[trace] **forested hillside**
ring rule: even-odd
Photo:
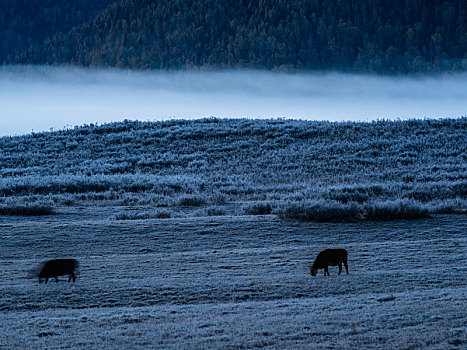
[[[467,2],[460,0],[443,1],[393,0],[372,1],[368,0],[296,0],[286,1],[206,0],[202,1],[182,0],[157,1],[141,0],[112,1],[104,10],[105,1],[93,2],[76,1],[72,2],[37,0],[31,2],[1,0],[2,12],[0,19],[6,34],[2,36],[0,59],[7,63],[38,64],[70,64],[78,66],[136,68],[140,69],[219,68],[233,67],[242,68],[352,71],[356,72],[405,73],[452,71],[464,71],[467,67]],[[30,9],[26,15],[23,9]]]
[[[266,214],[274,212],[281,216],[320,220],[335,219],[343,220],[370,217],[390,217],[395,209],[402,218],[414,211],[420,213],[435,212],[461,213],[467,211],[467,118],[447,120],[380,121],[371,123],[340,123],[288,120],[230,120],[208,119],[192,121],[178,120],[159,122],[127,122],[79,127],[69,130],[0,138],[0,203],[11,205],[18,203],[55,203],[51,206],[71,205],[93,201],[95,205],[146,206],[156,216],[182,215],[180,211],[190,211],[191,215]]]
[[[9,57],[13,59],[29,48],[38,45],[42,45],[45,40],[50,40],[49,37],[70,31],[73,27],[78,26],[92,19],[97,13],[105,8],[113,0],[0,0],[0,61],[2,62]]]

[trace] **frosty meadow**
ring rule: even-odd
[[[84,350],[211,349],[466,350],[467,344],[467,0],[401,1],[347,0],[228,1],[222,0],[0,0],[0,350]]]
[[[437,349],[461,349],[467,342],[465,327],[467,311],[466,284],[467,248],[465,215],[436,215],[432,219],[345,223],[322,223],[277,220],[272,216],[219,216],[186,218],[123,220],[109,220],[113,210],[103,208],[67,207],[59,215],[32,217],[3,217],[0,228],[0,262],[0,309],[2,313],[1,328],[7,336],[0,339],[3,348],[46,349],[129,348],[142,349],[156,347],[171,349],[187,348],[280,348],[309,349],[311,343],[316,349],[343,348],[365,349],[386,348]],[[58,256],[76,256],[80,262],[80,277],[75,283],[55,282],[39,285],[36,279],[25,279],[25,271],[43,259]],[[320,251],[337,243],[349,251],[350,274],[311,277],[308,271],[313,259]]]
[[[1,138],[0,168],[0,213],[7,215],[37,215],[52,214],[61,207],[77,206],[114,207],[112,220],[125,220],[155,218],[274,214],[281,218],[315,221],[346,221],[420,218],[439,213],[466,213],[466,118],[455,119],[332,123],[323,121],[226,119],[211,118],[198,120],[175,120],[159,122],[128,121],[101,125],[89,125],[67,130]]]
[[[154,122],[128,121],[0,138],[0,263],[0,306],[4,335],[0,344],[4,348],[137,348],[283,348],[308,349],[312,343],[317,349],[342,348],[369,349],[379,348],[448,349],[462,348],[466,343],[466,287],[467,245],[465,212],[467,208],[466,118],[453,119],[361,122],[333,122],[274,119],[210,119]],[[40,285],[26,274],[41,261],[71,256],[80,261],[80,278],[74,283],[49,283]],[[310,266],[320,251],[330,247],[341,247],[349,252],[350,274],[310,277]]]

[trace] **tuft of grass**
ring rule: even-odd
[[[203,196],[195,195],[186,195],[179,198],[178,203],[179,206],[201,206],[205,204],[206,204],[206,200]]]
[[[171,217],[171,212],[166,210],[158,210],[160,211],[152,212],[122,212],[118,213],[113,216],[113,219],[118,220],[136,220],[155,219],[153,218],[160,219],[166,219]]]
[[[145,212],[139,213],[120,212],[114,216],[114,219],[119,220],[139,220],[148,219],[150,218],[149,214]]]
[[[243,212],[247,215],[267,215],[272,213],[272,207],[271,203],[267,202],[256,202],[258,203],[249,204],[243,207]]]
[[[221,216],[226,215],[226,212],[224,208],[215,206],[212,206],[206,209],[206,214],[209,216]]]
[[[154,218],[161,219],[166,219],[171,218],[171,212],[167,210],[159,210],[158,212],[157,210],[154,216],[156,217]]]
[[[364,216],[366,220],[379,221],[389,221],[399,219],[417,219],[429,217],[429,211],[427,207],[419,202],[405,199],[404,200],[377,202],[364,205]]]
[[[50,207],[42,205],[27,205],[25,206],[0,206],[0,215],[7,216],[35,216],[52,215],[57,213]]]

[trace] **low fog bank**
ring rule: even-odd
[[[339,121],[345,120],[364,121],[385,118],[447,118],[467,115],[467,74],[447,75],[434,77],[396,78],[342,74],[314,74],[308,73],[290,74],[260,71],[174,71],[170,72],[154,71],[86,70],[72,68],[7,66],[0,68],[0,135],[12,135],[68,127],[88,123],[102,123],[126,119],[159,120],[174,118],[184,118],[189,119],[207,117],[292,118]]]

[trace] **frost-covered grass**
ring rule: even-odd
[[[336,202],[330,203],[323,201],[305,201],[303,202],[287,204],[283,208],[279,209],[278,214],[279,217],[285,219],[296,219],[304,221],[329,222],[350,222],[365,218],[364,217],[361,208],[354,204],[344,204]]]
[[[467,213],[466,143],[467,118],[452,120],[381,121],[370,123],[339,123],[278,120],[178,120],[156,123],[125,122],[16,137],[0,137],[0,207],[9,208],[48,204],[58,215],[0,217],[0,307],[0,349],[151,349],[221,349],[259,348],[274,349],[461,349],[467,345],[467,284],[465,278],[467,262],[466,215],[435,215]],[[31,276],[45,259],[71,257],[80,260],[79,281],[41,284]],[[331,277],[311,277],[308,269],[319,251],[333,246],[348,249],[350,274],[337,276],[337,268],[330,268]]]
[[[79,205],[89,203],[106,206],[144,205],[148,207],[163,207],[178,215],[198,216],[203,212],[217,213],[253,215],[285,211],[283,203],[291,203],[295,207],[312,202],[325,203],[318,216],[341,222],[344,217],[355,219],[352,208],[367,208],[364,216],[382,219],[421,215],[426,207],[430,213],[463,213],[467,211],[467,118],[456,119],[358,122],[330,122],[287,120],[214,119],[143,122],[129,121],[99,125],[88,125],[68,130],[0,138],[0,201],[16,201],[18,205],[47,200],[62,205]],[[388,203],[399,203],[400,208],[388,207]],[[234,204],[239,208],[233,212],[228,208]]]
[[[273,206],[270,202],[254,202],[246,205],[242,208],[244,213],[248,215],[264,215],[271,214]]]
[[[323,201],[325,200],[315,201],[307,201],[295,203],[289,203],[279,207],[276,212],[280,218],[289,219],[296,219],[305,221],[328,222],[350,222],[360,220],[385,221],[400,219],[417,219],[424,218],[429,216],[430,208],[416,201],[404,199],[404,200],[373,202],[363,204],[354,202],[346,203]]]
[[[187,306],[120,307],[109,309],[61,310],[9,313],[2,320],[4,332],[13,332],[14,337],[6,337],[5,347],[29,349],[87,349],[91,348],[108,349],[145,349],[149,348],[182,349],[202,348],[207,349],[286,349],[451,349],[462,349],[467,342],[463,315],[456,319],[454,315],[461,306],[457,299],[462,290],[456,289],[442,291],[396,293],[384,298],[385,294],[367,294],[337,298],[333,297],[299,298],[276,301],[191,305]],[[19,336],[15,331],[25,328],[26,323],[29,331]]]
[[[0,327],[4,335],[0,338],[0,349],[147,349],[156,348],[179,349],[223,349],[254,348],[279,349],[463,349],[467,343],[467,284],[465,277],[467,262],[466,216],[451,215],[435,216],[429,219],[391,222],[318,223],[277,219],[273,216],[251,216],[122,220],[99,219],[102,208],[82,210],[70,206],[61,216],[19,218],[6,216],[0,224]],[[54,257],[74,257],[80,261],[80,276],[76,283],[67,283],[63,277],[59,283],[39,284],[37,280],[28,278],[28,273],[45,260]],[[349,251],[349,274],[337,275],[337,267],[330,267],[330,276],[310,277],[309,268],[318,252],[327,247],[343,247]]]
[[[120,220],[133,220],[156,219],[166,219],[171,217],[171,212],[167,210],[161,209],[162,210],[144,211],[122,211],[110,217],[113,219]]]

